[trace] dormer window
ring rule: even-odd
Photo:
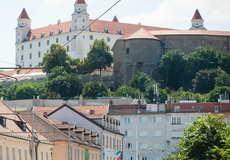
[[[69,32],[71,32],[71,27],[69,27]]]
[[[32,37],[33,41],[36,37],[34,34]]]
[[[41,33],[41,38],[43,38],[45,34],[43,33]]]
[[[15,121],[15,122],[20,129],[24,132],[26,131],[26,123],[21,121]]]
[[[28,41],[28,37],[25,37],[24,41]]]
[[[91,31],[91,26],[89,26],[89,31]]]
[[[60,28],[58,31],[58,34],[61,34],[62,30]]]
[[[53,31],[50,31],[49,34],[51,37],[53,35]]]
[[[106,33],[109,33],[109,29],[107,28],[104,29]]]
[[[0,123],[5,129],[6,125],[6,118],[1,116],[0,117]]]
[[[122,30],[118,29],[120,30],[117,30],[118,34],[122,34]]]

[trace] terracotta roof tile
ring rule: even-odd
[[[76,0],[75,4],[86,4],[85,1],[86,0]]]
[[[195,13],[192,19],[202,19],[202,18],[197,8],[195,12]]]
[[[153,39],[160,40],[158,38],[153,35],[143,28],[141,28],[141,29],[134,33],[130,35],[126,35],[120,38],[121,39],[144,39],[142,38],[147,39],[145,38],[149,39]]]
[[[25,9],[24,7],[19,17],[20,20],[20,18],[23,19],[30,19]]]
[[[43,73],[42,70],[43,69],[32,69],[34,70],[28,69],[22,69],[18,70],[14,70],[4,71],[0,71],[0,78],[3,78],[7,76],[1,75],[1,73],[6,75],[11,76],[18,74],[18,75],[22,75],[26,73],[28,74],[35,73]]]

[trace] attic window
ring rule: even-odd
[[[62,30],[60,28],[58,31],[58,34],[61,34]]]
[[[36,37],[34,34],[32,37],[33,41]]]
[[[6,118],[5,117],[1,117],[0,115],[0,123],[5,129],[6,125]]]
[[[106,33],[109,33],[109,29],[107,28],[104,29]]]
[[[91,31],[91,26],[89,26],[89,31]]]
[[[51,37],[53,35],[53,31],[50,31],[49,34]]]
[[[28,37],[26,37],[25,36],[24,41],[27,41],[28,39]]]
[[[43,33],[41,33],[41,38],[43,38],[45,34]]]
[[[22,131],[25,132],[26,130],[26,123],[21,121],[15,121],[15,122]]]
[[[118,29],[120,30],[117,30],[118,35],[119,34],[122,34],[122,30]]]

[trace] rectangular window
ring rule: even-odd
[[[127,155],[126,160],[133,160],[133,157],[132,156],[128,156]]]
[[[47,45],[49,45],[49,40],[47,40]]]
[[[18,152],[19,160],[22,160],[22,156],[21,149],[19,149]],[[1,160],[1,159],[0,158],[0,160]]]
[[[156,131],[153,131],[153,134],[151,135],[156,136],[162,136],[162,131],[158,131],[160,130]]]
[[[59,41],[58,37],[57,39],[56,37],[56,43],[60,42]]]
[[[41,160],[43,160],[43,152],[41,152]]]
[[[42,46],[41,45],[41,42],[38,42],[38,47]]]
[[[24,150],[24,154],[25,160],[27,160],[27,150]]]
[[[179,112],[180,110],[180,106],[174,106],[174,110],[175,112]]]
[[[181,131],[175,131],[171,132],[172,139],[173,138],[181,138],[183,136],[183,132]]]
[[[6,160],[10,160],[9,157],[9,147],[6,147]]]
[[[24,50],[24,46],[22,44],[21,49],[22,50]]]
[[[30,50],[32,48],[32,44],[30,44]]]
[[[67,41],[69,41],[69,36],[67,36]]]
[[[126,149],[132,149],[132,143],[126,143],[125,145]]]
[[[93,40],[93,35],[90,35],[90,40]]]
[[[139,117],[139,123],[147,123],[147,117]]]
[[[23,55],[21,55],[21,61],[23,61]]]
[[[127,130],[125,132],[125,136],[129,137],[133,136],[133,131]]]
[[[40,59],[41,55],[41,52],[38,52],[38,56]]]
[[[67,46],[67,52],[69,52],[69,46]]]
[[[126,125],[128,123],[133,123],[133,118],[129,117],[125,117],[125,121]]]
[[[181,124],[181,117],[172,117],[172,124]]]
[[[215,106],[214,108],[214,112],[217,113],[219,112],[219,106]]]
[[[139,132],[139,136],[147,136],[147,132],[148,133],[146,130],[142,130],[140,131]]]
[[[29,58],[30,59],[32,59],[32,53],[30,53]]]
[[[107,37],[107,42],[110,42],[110,37]]]
[[[198,111],[202,112],[203,110],[203,106],[199,106],[197,107],[197,111]]]
[[[153,123],[161,123],[161,117],[153,117]]]
[[[47,53],[49,53],[49,50],[47,50]]]
[[[139,149],[147,149],[147,143],[139,143]]]
[[[153,144],[153,149],[162,149],[162,144]]]

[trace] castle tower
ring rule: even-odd
[[[16,28],[16,43],[20,43],[26,40],[27,40],[27,36],[28,34],[31,29],[31,21],[24,7],[23,9],[18,19],[17,18],[18,26]]]
[[[89,14],[87,12],[87,3],[86,5],[85,0],[76,0],[76,1],[74,5],[74,13],[72,15],[72,31],[78,30],[82,30],[89,25]],[[89,30],[88,28],[87,30]]]
[[[191,21],[192,25],[192,27],[188,30],[207,30],[204,26],[204,24],[203,26],[204,21],[201,16],[197,8],[195,12],[195,13]]]

